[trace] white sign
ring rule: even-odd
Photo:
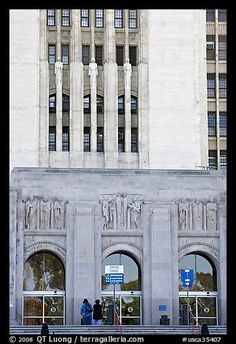
[[[122,265],[106,265],[105,268],[105,274],[120,273],[124,273],[124,266]]]

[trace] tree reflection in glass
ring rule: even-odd
[[[24,266],[24,278],[23,287],[24,291],[34,291],[53,290],[57,289],[58,290],[64,290],[65,280],[65,276],[64,267],[62,263],[59,258],[54,255],[50,253],[45,252],[41,252],[33,255],[28,259]]]

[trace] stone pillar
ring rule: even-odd
[[[92,58],[91,62],[89,65],[90,87],[90,92],[91,112],[91,152],[96,152],[97,150],[97,106],[96,102],[97,92],[97,73],[98,75],[97,69],[97,65],[94,58]]]
[[[48,143],[49,121],[49,70],[48,57],[47,53],[48,49],[47,41],[46,10],[40,10],[40,22],[39,26],[40,28],[40,40],[39,63],[39,166],[44,166],[44,167],[48,166]]]
[[[160,206],[157,208],[153,208],[153,219],[151,229],[151,279],[155,283],[152,287],[151,296],[152,303],[151,314],[151,324],[155,325],[159,324],[159,319],[162,314],[167,314],[170,316],[171,322],[173,321],[172,316],[172,260],[171,241],[170,218],[170,209],[165,206]],[[159,305],[166,305],[166,311],[159,311]]]
[[[125,63],[124,66],[124,79],[125,99],[125,152],[131,152],[131,82],[132,68],[130,63],[129,62],[129,58],[127,58]]]
[[[72,10],[72,18],[71,41],[71,52],[70,75],[70,139],[70,167],[83,167],[83,132],[84,128],[83,101],[83,69],[81,53],[81,41],[80,18],[80,10]]]
[[[90,301],[90,303],[94,301],[95,291],[95,285],[94,281],[95,271],[95,264],[94,257],[95,253],[94,230],[94,222],[92,214],[92,209],[87,207],[83,208],[77,208],[76,221],[74,243],[74,324],[80,324],[80,307],[85,297]]]
[[[138,138],[139,164],[139,168],[149,168],[149,162],[148,149],[149,145],[148,138],[148,51],[147,47],[148,35],[148,10],[142,10],[140,17],[140,38],[138,50],[139,52],[138,77]]]
[[[16,234],[17,220],[16,222],[17,214],[16,210],[17,204],[17,193],[15,190],[11,190],[10,193],[10,197],[11,205],[10,210],[11,208],[10,227],[10,233],[9,240],[10,238],[9,257],[9,289],[10,293],[9,298],[10,298],[9,303],[9,307],[10,324],[16,324]]]
[[[104,38],[105,53],[104,76],[104,146],[105,164],[105,168],[118,168],[118,108],[117,104],[118,100],[118,80],[116,59],[115,42],[114,14],[114,10],[108,9],[105,11],[106,17],[106,25]]]
[[[60,10],[56,10],[57,22],[57,39],[56,50],[57,62],[55,63],[56,85],[56,151],[61,153],[62,149],[62,90],[63,68],[63,64],[61,61],[61,12]]]

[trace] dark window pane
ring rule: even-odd
[[[225,150],[221,150],[220,153],[220,168],[223,169],[227,168],[227,151]]]
[[[49,151],[56,151],[56,127],[54,126],[50,126],[49,129]]]
[[[104,148],[103,146],[104,144],[103,139],[104,141],[103,127],[98,127],[97,130],[97,152],[103,152]]]
[[[89,52],[90,46],[88,45],[82,45],[82,63],[85,65],[89,65],[89,54],[90,56]]]
[[[119,98],[118,96],[118,114],[124,114],[124,96],[120,96]]]
[[[100,46],[96,45],[95,48],[95,60],[98,66],[99,65],[103,65],[103,46]]]
[[[215,74],[207,74],[207,97],[210,98],[215,98]]]
[[[84,27],[88,27],[89,25],[89,10],[87,9],[81,9],[81,26]]]
[[[69,127],[63,126],[62,131],[62,151],[69,151]]]
[[[214,60],[215,58],[215,36],[213,35],[207,35],[206,38],[206,46],[207,60]]]
[[[104,111],[104,104],[103,97],[101,96],[97,96],[97,113],[103,113]]]
[[[61,14],[61,25],[64,26],[70,26],[70,10],[68,9],[62,9]]]
[[[90,129],[89,127],[85,127],[84,130],[84,152],[89,152],[90,150]]]
[[[129,28],[137,28],[137,10],[129,10]]]
[[[133,96],[131,96],[131,113],[133,114],[137,114],[137,98]]]
[[[69,96],[65,95],[62,95],[62,112],[67,112],[68,114],[69,110]]]
[[[51,95],[49,98],[49,112],[51,112],[55,113],[56,111],[56,95]]]
[[[55,10],[53,9],[48,9],[47,12],[47,25],[50,26],[55,26]]]
[[[63,64],[64,64],[68,65],[69,63],[69,45],[62,45],[62,60]]]
[[[223,137],[227,136],[227,116],[226,112],[220,112],[219,114],[219,118],[220,132],[220,136]]]
[[[208,136],[216,136],[216,112],[208,112]]]
[[[129,60],[132,66],[136,66],[137,64],[137,47],[135,46],[130,46],[129,49]]]
[[[215,10],[213,9],[207,9],[206,12],[206,21],[209,22],[214,22],[215,20]]]
[[[138,129],[136,128],[131,128],[131,152],[138,152]]]
[[[219,74],[219,97],[222,98],[226,98],[227,96],[227,75],[225,74]]]
[[[123,66],[124,62],[124,46],[116,46],[116,62],[118,66]]]
[[[85,96],[83,102],[84,109],[84,113],[90,113],[90,96]]]
[[[221,22],[226,22],[227,20],[227,10],[221,9],[219,9],[218,12],[218,21]]]
[[[124,128],[118,128],[118,152],[125,152],[125,135]]]
[[[56,60],[56,45],[49,45],[48,48],[48,58],[49,64],[55,64]]]
[[[209,168],[212,169],[217,169],[217,152],[214,150],[209,150],[208,159]]]
[[[219,35],[218,38],[218,56],[219,60],[226,60],[227,58],[227,44],[226,35]]]

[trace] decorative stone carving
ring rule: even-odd
[[[140,229],[141,209],[142,199],[141,195],[137,195],[131,198],[130,196],[124,193],[119,193],[115,195],[108,195],[101,198],[100,201],[102,204],[102,215],[105,219],[105,222],[103,226],[104,229]]]
[[[128,59],[127,57],[126,62],[124,65],[124,74],[125,86],[126,88],[130,88],[131,84],[131,80],[132,70],[131,64],[129,62],[129,57]]]
[[[195,203],[193,205],[193,226],[194,230],[198,230],[196,229],[202,230],[203,226],[203,203],[198,199],[196,199]]]
[[[118,229],[124,228],[127,227],[127,195],[123,193],[121,193],[116,195],[116,203],[117,219],[117,223]]]
[[[130,210],[130,224],[131,228],[139,229],[140,227],[140,219],[141,207],[141,203],[138,199],[134,199],[133,202],[128,205],[128,207]]]
[[[29,196],[29,197],[25,204],[25,227],[28,229],[36,229],[37,227],[37,214],[38,216],[37,209],[37,204],[36,200],[34,200],[33,196]]]
[[[63,63],[61,61],[60,56],[59,58],[58,56],[57,61],[55,64],[55,68],[56,80],[56,84],[57,86],[61,86],[62,84],[62,79]]]
[[[44,196],[42,201],[41,202],[41,228],[47,229],[50,228],[50,203],[47,196]]]
[[[188,204],[184,198],[179,204],[179,227],[181,230],[185,230],[188,229],[188,224],[189,208]]]
[[[61,197],[58,197],[54,204],[54,222],[55,226],[54,227],[58,229],[63,229],[65,226],[65,203]]]
[[[216,230],[217,214],[217,207],[216,203],[215,203],[213,198],[211,197],[206,205],[206,220],[207,230],[211,231],[215,231]]]
[[[90,77],[90,79],[91,87],[94,88],[96,87],[96,78],[98,74],[97,67],[97,63],[95,63],[95,59],[93,58],[92,57],[91,62],[89,65],[89,70],[88,74]]]

